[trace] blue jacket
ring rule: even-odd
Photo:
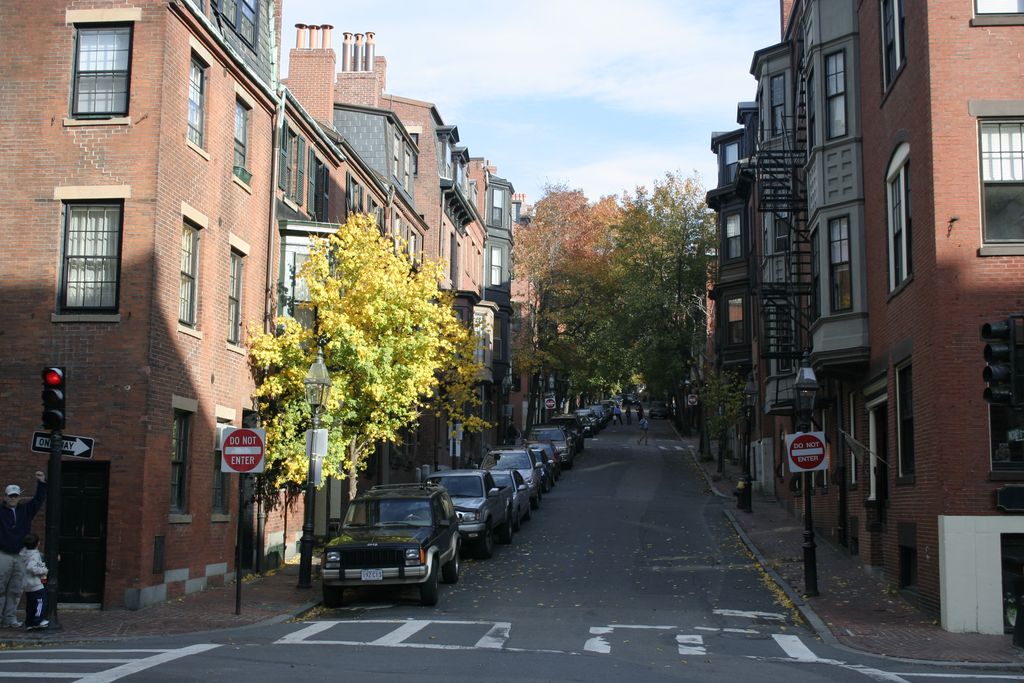
[[[47,491],[47,484],[38,480],[34,497],[28,502],[19,503],[15,508],[11,508],[4,504],[0,504],[0,550],[9,553],[18,554],[24,546],[24,538],[31,530],[32,520],[45,500]]]

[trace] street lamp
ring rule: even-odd
[[[313,444],[315,439],[307,439],[308,461],[307,479],[304,506],[304,518],[303,531],[300,543],[300,559],[298,588],[303,589],[311,588],[312,558],[314,539],[314,511],[315,507],[314,454]],[[318,349],[317,358],[311,366],[304,380],[306,400],[312,411],[312,430],[319,429],[319,416],[330,392],[331,382],[323,357],[322,349]]]
[[[748,380],[743,390],[745,414],[745,445],[742,480],[744,485],[740,508],[747,512],[752,512],[752,496],[750,452],[751,442],[751,434],[753,418],[753,412],[758,400],[758,389],[752,375]]]
[[[806,432],[811,430],[812,415],[819,386],[814,372],[810,365],[810,352],[805,352],[795,380],[795,412],[797,432]],[[816,550],[814,535],[811,498],[811,472],[803,472],[804,517],[805,519],[803,551],[805,582],[805,591],[808,596],[819,596],[817,583]]]

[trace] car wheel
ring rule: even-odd
[[[494,540],[493,531],[488,524],[486,525],[482,536],[478,543],[478,556],[483,559],[488,559],[492,557],[494,549]]]
[[[534,499],[531,498],[528,506],[527,507],[525,515],[523,516],[523,520],[527,521],[531,520],[532,516],[532,510],[536,507]]]
[[[451,560],[442,566],[442,578],[445,583],[450,584],[458,583],[460,571],[460,552],[461,548],[457,548]]]
[[[423,606],[433,606],[437,604],[438,600],[438,563],[435,557],[431,565],[430,572],[426,581],[420,584],[420,601]]]
[[[540,502],[540,495],[538,491],[538,496],[530,498],[530,503],[529,507],[531,511],[535,509],[539,508]],[[526,518],[530,519],[532,514],[528,513]]]
[[[512,515],[512,530],[517,533],[521,528],[521,521],[522,517],[519,513],[519,507],[515,505]]]
[[[510,507],[506,512],[506,519],[499,530],[498,539],[503,544],[511,544],[513,539],[512,518],[514,513]]]
[[[323,585],[323,606],[329,608],[334,608],[342,606],[343,602],[343,587],[337,586],[333,586]]]

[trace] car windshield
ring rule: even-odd
[[[532,469],[532,464],[527,453],[520,451],[515,452],[499,452],[488,455],[493,458],[494,463],[493,468],[501,470],[518,469]]]
[[[348,528],[380,526],[404,525],[413,526],[431,526],[431,509],[429,500],[423,499],[400,499],[362,500],[353,501],[349,506],[345,517],[344,526]]]
[[[499,488],[506,488],[514,484],[513,476],[511,471],[495,471],[493,474],[494,481]]]
[[[546,429],[539,429],[531,431],[528,438],[539,440],[553,441],[555,440],[560,441],[565,439],[564,433],[560,429],[552,428]]]
[[[435,481],[447,490],[452,497],[472,497],[476,498],[483,497],[484,493],[482,489],[482,481],[479,477],[471,476],[443,476],[430,479]]]

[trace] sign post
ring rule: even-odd
[[[235,614],[241,614],[241,590],[242,578],[241,574],[243,535],[242,517],[244,510],[244,477],[250,473],[263,473],[265,464],[265,429],[240,428],[232,430],[225,430],[221,447],[221,472],[235,472],[239,473],[238,494],[238,513],[236,523],[236,555],[235,560],[236,572]]]

